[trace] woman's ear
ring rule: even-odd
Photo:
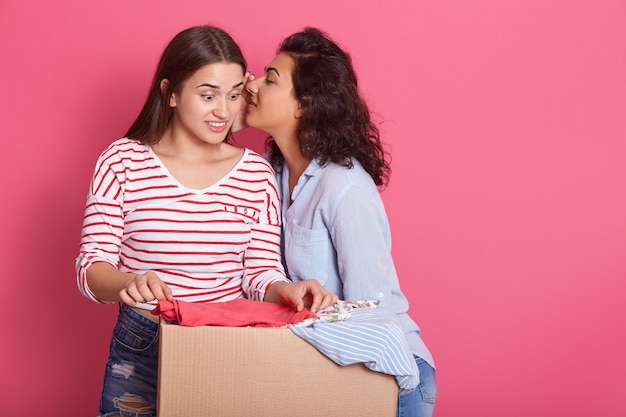
[[[162,95],[167,93],[169,85],[169,80],[167,79],[162,79],[160,83],[160,87]],[[169,98],[169,106],[172,107],[176,107],[176,102],[174,94],[171,94]]]
[[[298,101],[298,104],[294,112],[294,115],[296,119],[301,118],[303,114],[303,112],[302,105],[300,101]]]

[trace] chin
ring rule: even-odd
[[[253,117],[247,116],[245,120],[245,124],[249,127],[253,127],[256,128],[257,126],[257,124],[255,122]]]

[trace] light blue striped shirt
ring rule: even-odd
[[[313,160],[298,181],[290,198],[289,193],[289,171],[286,164],[276,167],[278,184],[282,207],[283,235],[283,262],[290,278],[295,281],[314,278],[328,290],[343,300],[380,300],[380,307],[393,313],[403,329],[410,352],[420,357],[434,367],[433,358],[420,336],[420,329],[408,314],[408,302],[401,290],[391,254],[391,235],[388,220],[380,194],[369,174],[355,161],[352,170],[330,162],[323,167]]]
[[[387,310],[376,308],[356,308],[351,311],[350,318],[344,321],[330,322],[315,322],[307,326],[294,325],[289,327],[295,334],[308,342],[333,361],[343,366],[358,363],[362,363],[371,370],[395,376],[398,384],[400,395],[416,388],[419,382],[419,373],[416,363],[411,354],[402,328],[396,317]]]

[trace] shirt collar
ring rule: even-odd
[[[323,168],[318,162],[318,161],[314,159],[309,164],[299,179],[298,182],[294,188],[292,195],[289,197],[294,201],[310,178],[314,177],[320,173]],[[289,171],[286,163],[284,163],[284,170],[285,186],[288,194],[288,181]]]
[[[316,176],[322,169],[322,168],[316,159],[313,159],[309,164],[305,170],[303,174],[304,175],[310,177]]]

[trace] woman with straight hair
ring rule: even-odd
[[[99,303],[119,303],[119,314],[111,341],[100,405],[100,416],[156,416],[156,400],[158,349],[158,317],[151,313],[158,301],[222,302],[244,297],[256,301],[267,301],[313,311],[331,304],[337,299],[313,280],[293,283],[286,278],[280,256],[280,205],[275,175],[268,162],[254,152],[228,143],[231,126],[242,110],[241,94],[246,74],[246,63],[240,49],[230,35],[218,28],[206,25],[189,28],[174,36],[162,54],[144,106],[124,138],[114,141],[98,158],[87,198],[79,253],[76,263],[78,287],[87,298]]]

